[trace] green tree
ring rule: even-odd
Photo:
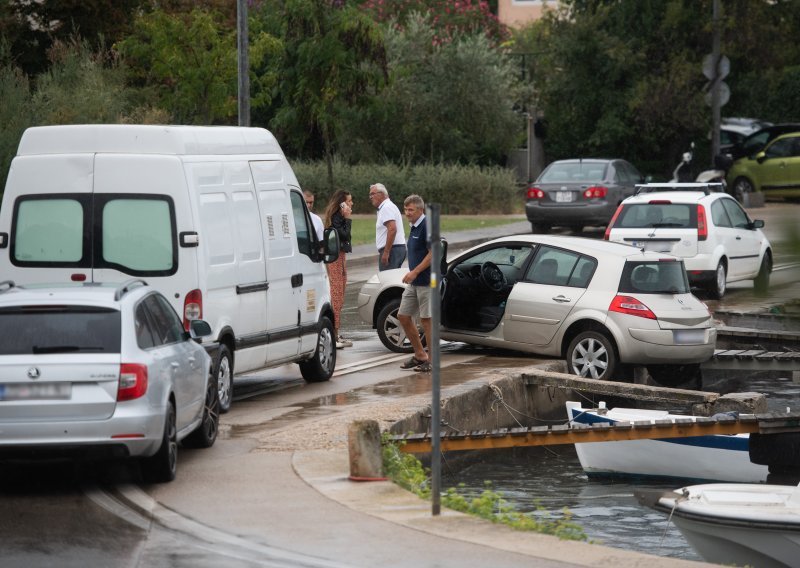
[[[483,33],[459,34],[444,43],[436,41],[437,31],[428,17],[417,15],[409,18],[403,30],[392,26],[387,33],[387,46],[389,53],[390,82],[371,102],[363,112],[350,112],[342,136],[348,140],[347,149],[342,151],[351,161],[388,159],[396,161],[410,160],[414,162],[453,162],[491,164],[498,163],[515,144],[523,121],[520,115],[513,112],[516,90],[513,62],[493,46]]]
[[[581,155],[623,155],[650,173],[666,176],[691,140],[698,143],[697,164],[711,159],[701,151],[707,150],[711,121],[710,110],[704,100],[707,81],[700,70],[703,58],[712,51],[712,0],[685,2],[681,0],[564,0],[558,10],[549,10],[542,20],[516,33],[510,49],[526,55],[525,75],[533,80],[536,107],[543,110],[549,125],[546,149],[551,159]],[[732,74],[726,79],[732,90],[731,102],[723,110],[723,115],[755,116],[776,121],[798,118],[797,74],[792,70],[800,64],[795,32],[800,22],[800,3],[783,0],[773,1],[729,0],[723,3],[723,29],[722,50],[731,60]]]
[[[5,38],[9,45],[10,52],[16,64],[29,76],[34,76],[47,69],[49,62],[47,52],[57,42],[67,42],[80,35],[94,51],[100,50],[104,42],[113,43],[129,32],[134,14],[151,0],[3,0],[0,4],[0,37]]]
[[[386,78],[386,64],[384,44],[379,28],[367,15],[351,5],[343,2],[324,0],[287,0],[283,2],[265,3],[261,13],[266,19],[274,9],[281,17],[280,32],[284,50],[281,58],[275,61],[280,77],[277,93],[277,110],[271,125],[294,152],[305,157],[324,157],[328,166],[328,182],[333,187],[333,158],[337,148],[337,132],[340,127],[344,109],[360,106],[368,93],[379,87]]]
[[[235,32],[221,27],[218,16],[195,8],[190,13],[170,14],[159,10],[136,17],[132,34],[116,45],[129,70],[129,81],[143,93],[143,101],[168,109],[176,123],[191,124],[232,123],[236,117],[237,105],[236,93],[237,73]]]

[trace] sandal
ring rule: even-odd
[[[432,370],[432,366],[430,362],[431,361],[426,361],[421,364],[415,367],[414,367],[413,371],[416,372],[420,373],[425,372],[431,372]]]
[[[419,360],[413,355],[411,358],[399,366],[402,369],[413,369],[428,363],[428,361]]]

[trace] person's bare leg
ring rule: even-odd
[[[428,361],[428,356],[424,349],[416,326],[411,316],[398,314],[398,319],[410,342],[414,350],[414,357],[420,361]],[[429,328],[430,326],[430,318],[429,321]]]

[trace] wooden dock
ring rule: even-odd
[[[725,415],[709,418],[702,417],[667,420],[585,424],[572,423],[560,425],[465,432],[443,431],[440,435],[441,451],[459,451],[582,443],[722,435],[745,433],[773,434],[800,431],[800,413],[770,413],[753,415],[741,415],[737,418]],[[407,453],[427,453],[431,451],[430,434],[406,434],[389,437],[391,441],[401,444],[400,449]]]

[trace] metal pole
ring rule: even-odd
[[[237,0],[237,37],[238,69],[238,126],[250,126],[250,101],[248,48],[249,44],[248,35],[248,21],[247,0]]]
[[[441,475],[441,462],[440,439],[441,424],[440,393],[440,369],[439,332],[441,305],[439,287],[440,271],[442,256],[440,233],[440,204],[427,204],[427,227],[432,256],[430,285],[432,290],[431,305],[431,336],[427,341],[432,367],[431,437],[432,448],[431,455],[431,476],[432,516],[440,515]]]
[[[721,81],[720,62],[721,58],[720,47],[720,0],[713,0],[713,19],[712,60],[714,64],[714,68],[711,97],[712,102],[711,106],[712,110],[712,136],[711,159],[711,167],[714,168],[714,157],[720,153],[720,125],[721,121],[720,88]]]

